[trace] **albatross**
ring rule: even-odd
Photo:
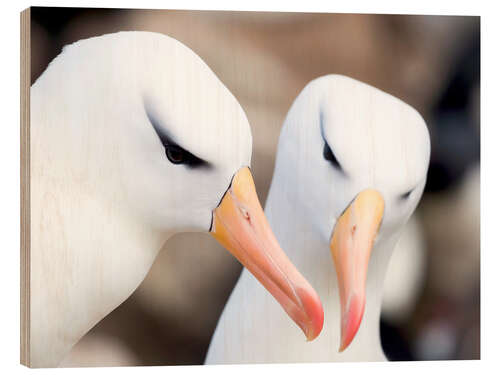
[[[318,335],[323,323],[323,312],[317,294],[290,262],[277,243],[258,200],[250,170],[252,137],[245,113],[235,98],[201,59],[182,43],[164,35],[146,32],[121,32],[79,41],[64,48],[32,86],[31,91],[31,233],[29,353],[28,365],[32,367],[56,367],[77,341],[98,322],[127,298],[141,283],[166,240],[176,232],[207,231],[256,276],[310,339]]]
[[[280,135],[275,168],[265,210],[273,232],[290,259],[318,292],[324,307],[325,321],[323,331],[316,340],[307,343],[279,310],[277,304],[268,297],[247,271],[243,271],[223,311],[210,345],[205,363],[327,362],[332,361],[377,361],[386,359],[380,343],[379,324],[385,273],[390,257],[404,226],[417,206],[424,188],[429,161],[430,145],[428,130],[420,114],[408,104],[378,89],[345,76],[329,75],[311,81],[296,98],[287,115]]]

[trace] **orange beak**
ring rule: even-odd
[[[257,197],[253,180],[249,168],[244,167],[239,170],[233,178],[231,185],[217,208],[213,211],[213,220],[211,234],[257,278],[260,282],[274,297],[305,334],[308,340],[312,340],[318,336],[323,326],[323,309],[317,293],[296,269],[282,250],[273,234]]]
[[[355,336],[361,323],[365,306],[365,287],[369,260],[375,238],[377,236],[384,212],[384,201],[382,195],[377,191],[369,189],[361,191],[337,221],[330,243],[330,247],[336,270],[341,304],[341,341],[339,351],[341,352],[347,348]]]

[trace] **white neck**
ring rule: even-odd
[[[32,367],[56,367],[75,343],[89,330],[130,295],[144,279],[161,247],[171,234],[155,232],[138,218],[119,211],[124,208],[115,200],[104,199],[96,186],[61,173],[47,174],[37,160],[43,160],[40,148],[33,144],[33,164],[31,182],[31,271],[30,362]],[[55,161],[52,170],[57,170],[59,163]]]
[[[362,323],[359,330],[349,348],[343,353],[338,353],[338,347],[340,343],[340,304],[338,294],[337,278],[333,261],[331,257],[328,241],[322,238],[312,226],[310,220],[301,213],[299,208],[283,192],[283,183],[277,179],[273,184],[270,191],[265,211],[275,235],[290,259],[318,293],[323,304],[325,315],[325,326],[318,340],[325,341],[328,337],[328,341],[333,347],[325,360],[343,361],[351,358],[369,360],[378,357],[382,352],[380,341],[379,326],[384,280],[390,257],[397,241],[397,235],[387,238],[380,238],[376,242],[371,255],[366,284],[366,305]]]

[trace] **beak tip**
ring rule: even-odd
[[[349,305],[344,317],[342,319],[343,324],[341,328],[341,343],[339,348],[339,352],[343,352],[351,343],[359,330],[364,312],[365,302],[364,297],[360,298],[353,297]]]
[[[302,329],[306,337],[307,342],[312,341],[317,338],[322,330],[324,322],[324,312],[321,301],[319,297],[312,288],[307,293],[299,292],[304,308],[304,312],[308,318],[307,324],[301,326]]]
[[[318,328],[310,327],[313,329],[310,329],[308,333],[306,333],[307,342],[310,342],[316,339],[319,335],[321,331],[322,327],[322,324],[320,328]]]
[[[315,340],[318,337],[321,330],[315,332],[312,330],[308,331],[310,332],[305,332],[304,330],[304,333],[306,337],[306,342],[310,342]]]
[[[306,338],[306,342],[310,342],[314,340],[318,337],[322,330],[323,326],[323,310],[320,304],[321,309],[320,310],[320,314],[311,317],[311,320],[305,325],[301,325],[298,321],[296,322],[299,326],[304,334]]]
[[[354,336],[352,338],[348,339],[342,335],[342,336],[340,344],[338,351],[340,353],[344,352],[353,340]]]

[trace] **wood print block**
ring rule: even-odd
[[[478,80],[478,17],[463,17],[94,9],[34,7],[22,13],[22,157],[21,362],[31,367],[360,361],[473,358],[479,357],[478,253],[478,179],[473,172],[478,162],[478,119],[475,114]],[[467,227],[456,247],[458,259],[467,259],[467,266],[451,262],[461,293],[442,280],[443,260],[447,260],[447,231],[436,232],[434,221],[440,212],[458,217],[448,234]],[[436,48],[445,49],[442,57],[429,52]],[[460,314],[451,310],[468,305]],[[245,268],[237,281],[241,263]]]

